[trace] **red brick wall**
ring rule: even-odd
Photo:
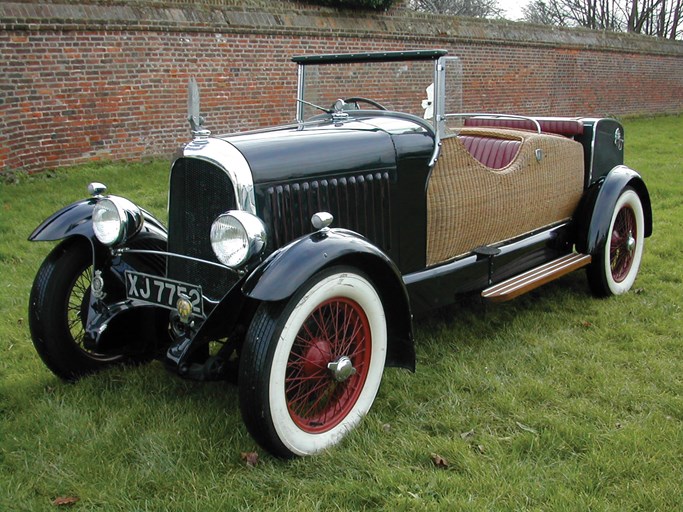
[[[133,159],[170,153],[189,136],[186,114],[186,92],[189,76],[198,77],[207,127],[216,133],[280,123],[294,118],[297,70],[289,57],[300,54],[427,48],[445,48],[462,59],[465,74],[463,110],[526,114],[594,116],[683,112],[683,43],[626,35],[530,26],[518,23],[469,20],[415,14],[401,9],[369,14],[312,7],[284,1],[205,0],[203,4],[178,1],[148,3],[122,0],[119,4],[92,1],[73,5],[25,1],[5,2],[0,5],[0,172],[15,170],[37,171],[97,159]]]

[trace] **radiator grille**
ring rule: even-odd
[[[390,186],[389,175],[386,171],[356,176],[333,178],[300,182],[274,186],[266,189],[264,220],[272,229],[271,237],[273,244],[273,249],[281,247],[290,241],[312,231],[310,219],[313,214],[326,210],[334,215],[333,227],[343,227],[363,234],[385,251],[389,251],[392,245],[390,225]]]
[[[228,210],[236,208],[233,185],[226,173],[210,163],[195,159],[182,158],[175,163],[171,173],[169,203],[169,230],[168,249],[171,254],[180,254],[209,261],[217,262],[210,243],[210,227],[218,215]],[[167,268],[167,274],[169,278],[202,286],[203,294],[212,299],[221,298],[236,280],[233,274],[225,269],[180,258],[169,257]]]

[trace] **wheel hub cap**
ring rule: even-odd
[[[338,382],[342,382],[355,374],[356,370],[353,366],[352,361],[346,356],[342,356],[336,361],[331,362],[326,366],[332,374],[334,379]]]
[[[626,248],[629,253],[633,253],[635,249],[636,245],[636,241],[631,232],[629,232],[626,245]]]

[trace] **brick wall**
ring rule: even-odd
[[[300,54],[427,48],[444,48],[461,57],[465,74],[463,110],[545,115],[582,115],[591,116],[672,113],[683,112],[683,43],[622,34],[557,29],[515,23],[463,19],[416,14],[399,7],[383,14],[342,11],[283,1],[206,0],[202,2],[122,0],[118,2],[83,1],[76,3],[17,1],[0,3],[0,172],[11,170],[37,171],[80,162],[104,159],[135,159],[156,155],[168,155],[189,136],[186,115],[186,90],[189,76],[198,77],[207,127],[218,133],[283,122],[293,119],[296,69],[289,57]]]

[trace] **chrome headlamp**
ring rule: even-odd
[[[213,251],[220,262],[229,267],[236,268],[244,264],[254,256],[262,252],[266,244],[266,234],[265,227],[259,218],[247,212],[234,210],[220,215],[212,224],[210,238]]]
[[[134,235],[138,233],[142,227],[144,219],[140,209],[130,201],[124,198],[116,196],[109,196],[98,201],[93,210],[92,219],[93,230],[97,238],[102,244],[110,246],[124,242]]]

